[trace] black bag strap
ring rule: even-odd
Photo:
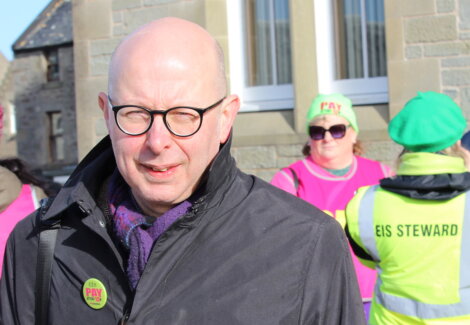
[[[297,193],[298,195],[299,181],[298,176],[294,169],[290,167],[286,167],[285,169],[289,169],[292,175],[295,189],[296,190],[296,194],[298,197]]]
[[[298,190],[299,184],[299,180],[297,174],[293,168],[289,167],[287,168],[291,171],[293,178],[295,189]]]
[[[39,230],[38,258],[36,272],[35,297],[35,325],[44,325],[48,324],[48,311],[50,292],[51,274],[54,250],[56,242],[57,234],[60,225],[58,222],[50,224],[45,223],[42,219],[46,212],[52,202],[52,199],[45,199],[41,201],[41,206],[37,214]]]

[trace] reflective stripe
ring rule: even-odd
[[[460,290],[462,293],[462,289],[467,289],[467,291],[470,291],[470,196],[468,192],[466,192],[465,205],[464,215],[462,225],[461,255],[460,272]],[[470,293],[467,293],[467,298],[466,302],[470,304]],[[467,309],[467,313],[470,313],[470,309]]]
[[[373,214],[375,190],[378,188],[378,185],[374,185],[369,187],[366,191],[360,203],[359,210],[359,218],[358,222],[359,230],[359,234],[362,241],[369,254],[374,260],[376,263],[380,262],[379,254],[377,250],[375,237],[374,230],[374,216]]]
[[[32,194],[32,198],[35,210],[36,209],[38,209],[40,205],[39,202],[37,192],[34,186],[30,185],[27,185],[30,187]]]
[[[380,291],[382,283],[381,275],[382,271],[378,265],[378,276],[375,288],[376,301],[389,310],[395,312],[405,315],[425,319],[432,319],[470,315],[470,211],[470,196],[467,192],[465,195],[465,205],[462,225],[460,267],[460,287],[459,291],[460,303],[441,305],[443,304],[429,304],[385,293]],[[375,239],[373,228],[373,212],[375,191],[379,186],[371,186],[366,192],[360,203],[359,212],[359,234],[364,245],[367,250],[376,261],[380,261]]]

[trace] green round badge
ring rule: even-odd
[[[107,301],[107,295],[106,288],[100,280],[94,278],[90,278],[84,283],[82,292],[85,301],[88,306],[94,309],[100,309],[104,307]]]

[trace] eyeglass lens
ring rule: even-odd
[[[309,128],[309,132],[311,139],[316,140],[320,140],[324,139],[326,132],[329,132],[334,139],[339,139],[344,137],[346,132],[346,125],[342,124],[332,125],[329,129],[326,129],[320,126],[310,126]]]
[[[191,108],[175,108],[167,111],[164,117],[164,121],[167,127],[175,134],[185,136],[190,135],[197,131],[201,123],[201,117],[199,113]],[[130,107],[124,107],[117,112],[117,121],[121,129],[129,134],[136,134],[134,135],[145,133],[150,126],[152,120],[151,113],[142,108],[128,106]]]

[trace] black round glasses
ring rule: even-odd
[[[152,126],[154,119],[154,115],[162,115],[165,126],[173,135],[180,137],[188,137],[198,132],[202,124],[204,113],[220,104],[226,98],[224,97],[213,104],[205,108],[183,107],[185,106],[174,107],[167,110],[151,110],[145,107],[134,105],[125,105],[113,106],[111,98],[108,96],[109,102],[114,113],[116,124],[123,133],[133,136],[141,135],[147,132]]]

